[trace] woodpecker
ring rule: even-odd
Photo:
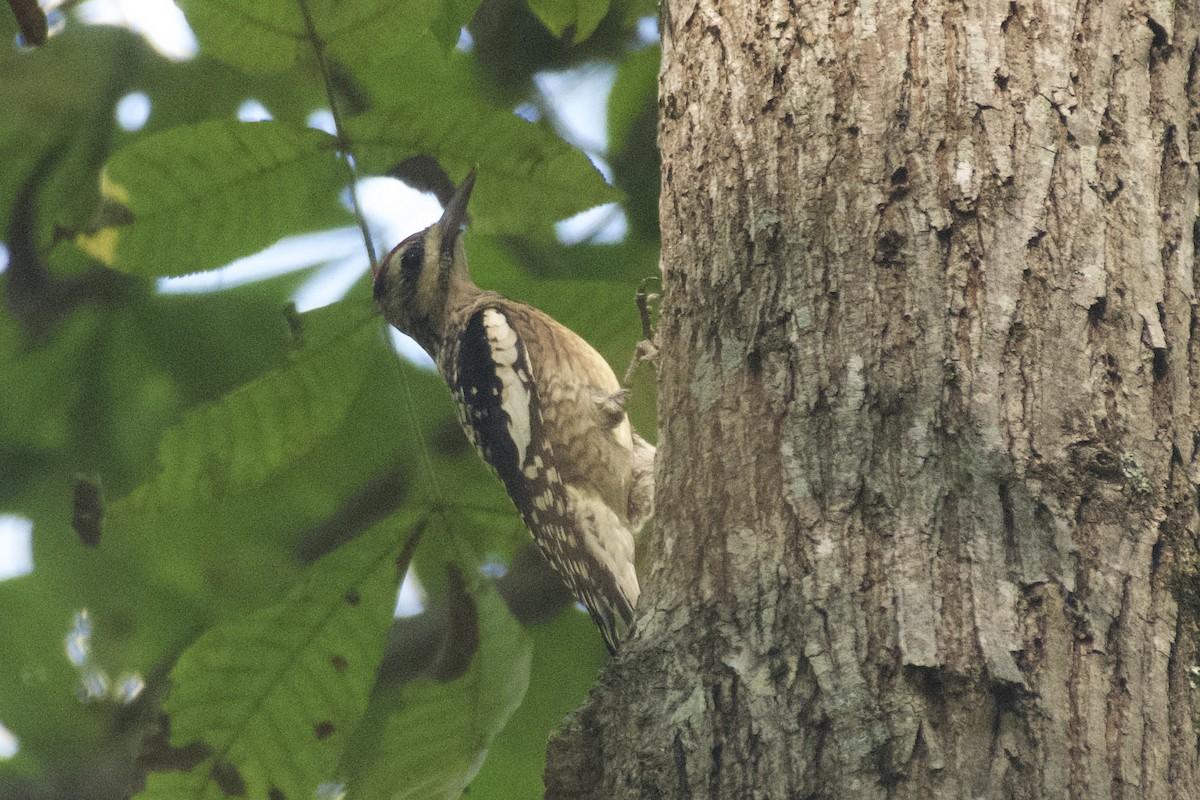
[[[496,472],[540,549],[597,623],[609,651],[614,653],[630,622],[640,591],[634,567],[634,536],[652,513],[654,448],[632,430],[624,408],[628,395],[603,357],[578,335],[539,310],[477,287],[469,275],[462,230],[476,172],[471,171],[446,205],[439,221],[399,243],[375,270],[373,294],[386,321],[418,342],[432,357],[455,398],[460,424],[483,459]]]

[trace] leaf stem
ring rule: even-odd
[[[334,92],[332,75],[325,53],[325,41],[318,35],[312,16],[308,0],[297,0],[321,75],[334,124],[338,149],[346,166],[349,181],[352,207],[362,235],[372,272],[377,269],[376,254],[369,228],[362,210],[357,191],[358,176],[350,148],[350,140],[346,133]]]

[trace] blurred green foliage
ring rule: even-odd
[[[344,784],[363,797],[446,797],[468,788],[490,798],[538,796],[546,737],[586,693],[605,657],[599,636],[538,560],[520,557],[530,540],[500,486],[466,445],[439,377],[397,358],[370,301],[365,248],[362,278],[339,303],[297,316],[288,303],[315,267],[209,294],[159,295],[152,279],[216,268],[286,236],[350,225],[342,149],[352,152],[361,175],[383,174],[412,155],[432,154],[455,180],[479,168],[467,245],[476,282],[541,307],[585,336],[623,373],[641,329],[632,299],[640,279],[657,274],[656,48],[637,41],[636,21],[656,11],[646,0],[585,3],[550,0],[308,0],[310,26],[299,0],[262,0],[245,4],[192,0],[182,6],[201,44],[198,58],[168,61],[124,29],[86,26],[75,19],[36,51],[17,49],[12,15],[0,13],[0,215],[9,261],[0,281],[0,512],[32,520],[34,572],[0,584],[0,721],[21,740],[17,756],[0,762],[0,798],[312,798],[319,784]],[[546,115],[530,124],[511,113],[521,102],[544,108],[534,75],[596,63],[613,65],[618,76],[608,104],[610,186]],[[563,244],[553,237],[556,220],[619,199],[630,223],[624,242]],[[100,485],[104,512],[97,542],[72,530],[73,496],[79,480]],[[428,595],[424,613],[393,620],[396,586],[411,563]],[[134,90],[148,94],[152,110],[145,128],[131,134],[115,124],[116,101]],[[344,112],[346,140],[306,127],[331,94]],[[654,432],[653,386],[642,371],[630,411],[639,430]],[[140,675],[146,691],[123,704],[98,679]],[[265,104],[273,122],[238,123],[234,113],[250,97]],[[318,65],[318,47],[330,63],[328,84]],[[93,680],[89,703],[78,697],[83,679]],[[465,26],[472,46],[455,47]]]

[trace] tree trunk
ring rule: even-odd
[[[658,512],[635,636],[549,750],[547,796],[567,798],[1200,798],[1196,700],[1189,682],[1197,657],[1196,578],[1200,336],[1195,306],[1200,87],[1196,0],[977,2],[664,2],[661,107],[663,275]]]

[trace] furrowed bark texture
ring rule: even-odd
[[[1200,7],[1194,1],[770,2],[664,3],[660,141],[663,157],[659,497],[637,634],[549,749],[547,796],[576,798],[1200,798],[1195,695],[1188,682],[1196,654],[1195,587],[1200,358],[1195,300]]]

